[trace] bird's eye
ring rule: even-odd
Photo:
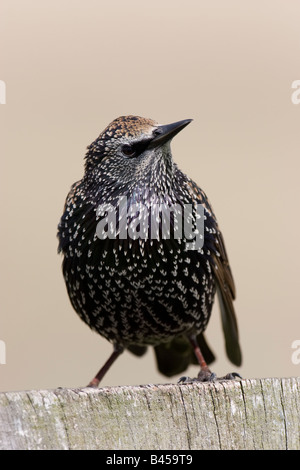
[[[122,152],[125,156],[132,157],[135,155],[135,150],[132,145],[124,144],[122,148]]]
[[[156,137],[160,135],[161,135],[162,131],[160,128],[157,128],[153,130],[153,135]]]

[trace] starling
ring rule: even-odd
[[[139,356],[144,354],[148,346],[153,346],[159,371],[168,377],[184,372],[191,363],[200,364],[200,371],[197,380],[214,380],[215,376],[207,366],[214,360],[214,356],[204,337],[216,293],[219,300],[227,356],[232,363],[239,366],[241,359],[237,325],[233,303],[235,296],[235,287],[222,235],[212,208],[203,190],[180,170],[173,160],[170,145],[172,138],[190,123],[190,119],[160,126],[153,120],[135,116],[123,116],[114,120],[86,150],[84,177],[71,187],[58,228],[59,250],[63,255],[63,274],[71,303],[79,316],[91,328],[113,344],[112,354],[89,385],[97,386],[116,358],[126,349]],[[223,378],[235,378],[239,374],[231,373]],[[183,377],[182,382],[193,380]]]

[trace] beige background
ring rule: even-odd
[[[0,390],[83,386],[92,378],[111,351],[111,345],[90,330],[74,313],[68,299],[61,272],[61,259],[57,254],[56,228],[70,184],[82,177],[85,148],[111,120],[122,114],[136,114],[166,123],[188,118],[195,119],[173,142],[173,154],[180,167],[206,191],[213,205],[225,238],[238,291],[236,303],[244,361],[239,371],[245,377],[292,376],[300,374],[300,366],[292,363],[292,341],[300,339],[299,322],[299,196],[300,144],[299,137],[300,105],[291,103],[292,82],[300,78],[300,3],[295,1],[156,0],[148,1],[0,0],[0,78],[7,84],[7,105],[0,105],[1,186],[0,338],[6,345],[6,365],[0,365]],[[167,382],[156,372],[153,351],[140,360],[126,351],[106,376],[103,385]],[[225,357],[218,308],[216,304],[207,334],[211,345],[218,357],[213,370],[222,375],[233,368]],[[193,376],[198,370],[192,366],[188,373]]]

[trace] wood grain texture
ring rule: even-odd
[[[9,392],[0,394],[0,449],[127,449],[175,450],[196,449],[300,449],[300,378],[270,378],[200,384],[128,386],[94,389],[65,389]]]

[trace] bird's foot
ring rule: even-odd
[[[234,372],[226,374],[225,376],[221,377],[217,377],[217,375],[209,370],[209,369],[205,370],[201,370],[196,378],[192,378],[185,376],[181,377],[178,382],[178,384],[188,384],[198,382],[217,382],[221,381],[234,380],[238,378],[241,379],[243,378],[239,374]]]
[[[235,372],[231,372],[233,373],[229,373],[224,376],[217,379],[218,381],[227,380],[233,380],[237,379],[237,378],[242,380],[242,376],[239,374]]]
[[[85,387],[90,388],[98,388],[99,384],[100,381],[95,378]]]

